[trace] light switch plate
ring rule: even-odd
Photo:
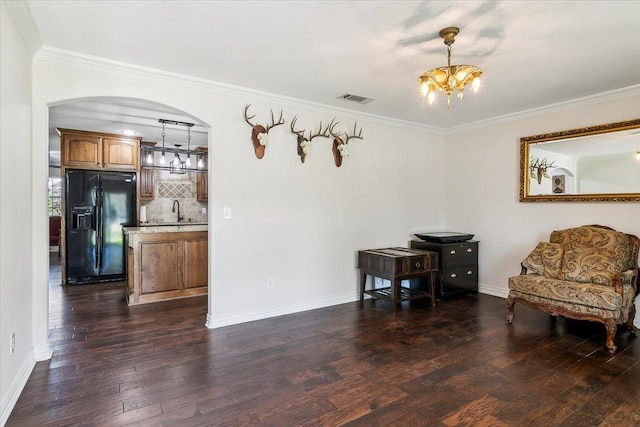
[[[226,219],[231,219],[231,207],[224,207],[223,210],[223,218]]]

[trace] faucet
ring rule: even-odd
[[[180,214],[180,205],[178,200],[176,198],[173,202],[172,212],[176,212],[176,203],[178,208],[177,211],[177,222],[179,222],[185,218],[183,217],[181,217]]]

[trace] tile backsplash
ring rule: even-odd
[[[202,214],[202,209],[208,207],[207,202],[197,202],[196,177],[196,173],[178,174],[171,174],[167,171],[161,170],[154,170],[154,189],[155,199],[151,201],[141,201],[141,206],[146,206],[146,211],[147,221],[151,223],[172,222],[177,222],[177,212],[172,212],[172,209],[174,200],[178,200],[180,207],[180,213],[183,218],[183,221],[188,222],[190,218],[192,222],[207,222],[207,214]]]

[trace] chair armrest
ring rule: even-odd
[[[632,269],[621,273],[622,279],[622,283],[625,284],[630,284],[634,291],[634,295],[637,295],[637,287],[638,273],[639,269]]]

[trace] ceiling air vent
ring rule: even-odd
[[[338,97],[338,99],[346,100],[354,102],[361,104],[366,104],[371,102],[375,99],[361,96],[353,94],[346,93]]]

